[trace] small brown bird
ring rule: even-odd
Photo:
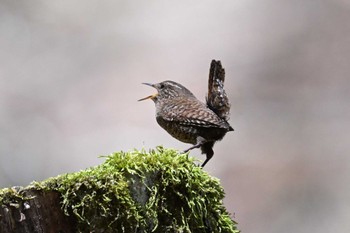
[[[221,65],[220,61],[213,60],[211,64],[209,75],[207,103],[205,104],[200,101],[186,88],[180,84],[172,81],[164,81],[156,84],[142,83],[154,87],[157,91],[157,93],[141,99],[139,101],[150,99],[154,101],[156,108],[156,119],[159,125],[175,138],[185,143],[193,144],[194,145],[183,152],[185,153],[195,148],[200,148],[203,154],[206,154],[206,159],[202,165],[203,168],[212,157],[214,153],[213,148],[215,142],[221,140],[228,131],[234,131],[227,121],[229,117],[230,105],[229,101],[224,89],[225,72]]]

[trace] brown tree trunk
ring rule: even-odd
[[[55,233],[59,232],[66,233],[75,232],[75,222],[73,218],[65,215],[61,209],[61,201],[60,194],[55,191],[24,190],[22,194],[23,199],[15,204],[2,205],[0,209],[0,232],[3,233]]]

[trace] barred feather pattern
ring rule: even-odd
[[[202,168],[214,155],[213,147],[216,141],[222,140],[226,133],[234,130],[227,121],[229,117],[230,105],[228,98],[224,89],[225,72],[221,65],[220,61],[213,60],[211,64],[208,86],[209,86],[206,104],[200,101],[186,88],[180,84],[173,81],[165,81],[155,84],[143,83],[155,88],[157,93],[139,100],[152,99],[156,107],[156,119],[159,125],[175,138],[183,142],[194,144],[183,152],[187,152],[195,148],[201,148],[202,153],[206,154],[206,159],[202,165]]]
[[[170,99],[165,102],[158,102],[156,105],[156,118],[159,125],[175,138],[183,142],[188,143],[195,144],[198,136],[200,136],[209,141],[214,141],[221,140],[227,131],[233,130],[232,129],[229,124],[224,120],[219,117],[203,103],[195,98],[174,98]]]
[[[208,90],[208,94],[206,99],[207,101],[207,106],[213,111],[221,118],[227,121],[229,120],[230,108],[230,103],[227,95],[224,89],[225,73],[225,71],[221,64],[221,62],[219,61],[212,60],[209,73]]]

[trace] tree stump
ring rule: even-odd
[[[180,154],[175,150],[159,147],[148,152],[144,151],[119,152],[106,156],[105,162],[98,166],[74,173],[65,174],[39,182],[34,182],[25,188],[19,187],[0,189],[0,233],[59,232],[65,233],[74,232],[214,232],[230,232],[237,233],[236,222],[232,220],[222,203],[224,192],[217,179],[210,176],[193,162],[193,158],[189,158],[187,154]]]

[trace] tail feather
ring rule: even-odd
[[[224,89],[225,73],[225,71],[221,64],[221,62],[219,61],[212,60],[209,73],[208,88],[208,94],[206,99],[207,105],[207,106],[221,118],[227,121],[229,119],[230,109],[230,105],[229,100],[226,93]]]

